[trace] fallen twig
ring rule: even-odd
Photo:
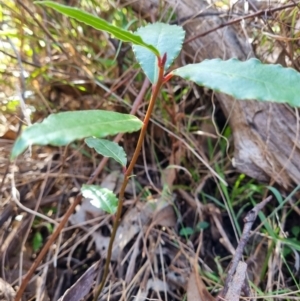
[[[233,277],[236,271],[240,261],[242,257],[242,254],[246,244],[247,243],[250,236],[250,231],[257,216],[259,211],[272,199],[272,196],[270,196],[258,204],[251,210],[248,213],[244,219],[245,224],[243,230],[243,232],[235,253],[230,265],[225,282],[224,288],[223,289],[217,298],[217,301],[226,300],[226,296],[228,292],[230,285],[233,281]]]

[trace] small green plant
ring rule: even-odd
[[[186,227],[182,227],[179,232],[179,234],[187,239],[192,235],[197,233],[208,228],[210,224],[204,221],[203,222],[199,222],[195,227],[196,228]]]
[[[34,124],[26,128],[15,142],[11,154],[12,161],[31,145],[48,145],[61,146],[66,145],[77,139],[85,139],[86,144],[101,155],[113,158],[123,166],[125,176],[118,198],[112,191],[88,184],[83,185],[81,191],[83,196],[91,198],[94,205],[112,214],[116,214],[113,230],[111,236],[103,278],[94,298],[96,301],[105,284],[111,256],[113,243],[121,215],[125,189],[141,149],[153,108],[161,87],[174,76],[178,76],[214,90],[228,94],[239,99],[256,99],[260,101],[270,101],[289,104],[293,106],[300,106],[300,74],[289,68],[284,68],[278,65],[265,65],[255,58],[244,62],[234,59],[223,61],[219,59],[206,60],[199,63],[187,65],[168,72],[168,69],[181,50],[185,34],[183,27],[161,23],[150,24],[139,29],[134,33],[115,26],[100,18],[75,8],[63,5],[50,1],[39,1],[35,3],[54,9],[63,14],[100,30],[105,31],[121,41],[131,43],[136,58],[144,72],[152,84],[152,91],[147,112],[143,121],[132,115],[100,110],[65,112],[51,115],[42,122]],[[121,133],[129,133],[140,130],[140,135],[131,161],[128,167],[125,151],[117,144],[101,138]],[[15,300],[20,300],[26,286],[43,254],[36,261],[32,269],[28,272],[21,285]],[[68,219],[73,210],[69,209],[62,220],[60,227],[52,234],[52,241],[56,238],[61,228]]]
[[[41,232],[38,232],[38,231],[34,234],[32,243],[33,251],[36,252],[42,247],[43,242],[43,238]]]

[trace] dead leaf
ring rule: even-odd
[[[87,295],[92,287],[94,283],[94,280],[97,274],[99,266],[99,261],[98,261],[91,266],[72,286],[68,289],[66,291],[63,295],[58,301],[79,301]]]
[[[162,186],[166,185],[169,189],[171,192],[172,190],[174,181],[176,180],[176,171],[175,167],[171,166],[170,166],[163,170],[162,171],[162,176],[161,178]]]
[[[174,209],[172,205],[174,201],[174,200],[170,194],[159,197],[159,198],[152,201],[152,203],[155,207],[155,210],[153,214],[152,222],[150,228],[154,226],[154,225],[158,225],[166,227],[174,227],[176,223],[176,218]],[[151,207],[151,202],[150,205]]]
[[[151,225],[159,225],[165,227],[174,227],[176,224],[176,218],[173,206],[169,205],[168,205],[162,209],[154,216],[153,221]]]
[[[199,274],[193,271],[190,276],[188,283],[187,290],[187,301],[216,301],[216,300],[208,291],[206,287]]]
[[[169,158],[169,165],[166,169],[162,170],[162,172],[161,183],[163,187],[167,186],[170,192],[174,191],[173,190],[173,186],[175,179],[176,181],[177,173],[177,169],[181,169],[186,170],[188,174],[189,173],[186,169],[181,166],[181,161],[184,156],[184,148],[179,144],[178,149],[177,147],[175,151],[174,147],[171,154]]]
[[[156,225],[171,227],[175,225],[176,219],[173,207],[169,205],[172,200],[167,200],[165,196],[148,202],[146,203],[138,203],[125,214],[118,228],[113,248],[112,260],[116,261],[124,248],[142,229],[145,225],[149,224],[152,218],[152,222],[147,231],[145,237],[147,237],[152,227]],[[92,234],[96,244],[96,248],[104,258],[106,258],[110,237],[105,237],[100,233],[96,232]]]
[[[151,219],[153,212],[155,208],[148,203],[137,203],[135,207],[131,208],[125,215],[122,220],[119,226],[117,231],[112,253],[111,260],[116,261],[124,248],[142,229],[140,228],[148,223]],[[96,232],[92,234],[96,244],[96,248],[104,258],[106,258],[109,241],[111,237],[105,237],[100,233]]]

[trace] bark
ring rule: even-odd
[[[298,112],[288,106],[264,102],[236,100],[226,94],[215,94],[225,114],[229,119],[234,139],[234,166],[241,172],[260,181],[267,181],[274,180],[285,188],[300,182],[300,141],[298,133],[299,121],[297,120]],[[217,58],[228,59],[233,57],[244,60],[254,57],[251,45],[247,41],[247,37],[240,24],[220,29],[184,45],[184,50],[197,62],[207,59]],[[174,9],[179,20],[186,20],[183,25],[186,32],[186,40],[194,35],[205,32],[224,22],[219,16],[197,17],[200,12],[214,12],[204,0],[165,0],[164,2],[156,0],[141,0],[129,3],[134,9],[142,14],[151,18],[157,16],[167,8]]]

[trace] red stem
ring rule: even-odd
[[[164,82],[164,64],[162,64],[165,60],[158,57],[158,61],[159,73],[157,83],[153,85],[152,92],[148,108],[143,122],[143,126],[141,130],[135,151],[132,159],[126,171],[124,180],[121,187],[119,195],[118,206],[114,222],[110,240],[108,248],[107,255],[104,272],[101,283],[100,283],[93,300],[97,301],[100,294],[105,284],[108,273],[112,252],[113,244],[121,216],[123,205],[124,195],[126,187],[128,183],[129,179],[137,160],[143,143],[147,128],[155,103],[157,97],[161,87]]]

